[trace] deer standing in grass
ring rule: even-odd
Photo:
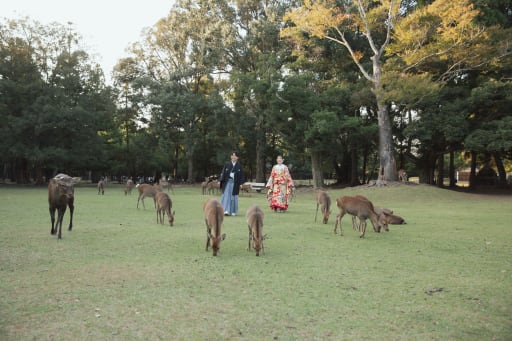
[[[376,214],[371,206],[366,201],[352,197],[348,196],[344,196],[337,199],[336,202],[339,209],[339,213],[337,216],[335,225],[334,229],[334,233],[337,233],[337,228],[339,223],[340,229],[340,236],[343,235],[342,230],[341,221],[344,215],[347,213],[353,216],[357,216],[360,220],[360,225],[358,229],[360,234],[360,238],[364,237],[366,229],[366,220],[370,219],[372,223],[375,227],[376,232],[380,232],[382,225],[377,214]]]
[[[147,197],[152,197],[154,201],[154,205],[156,210],[156,202],[155,197],[157,193],[162,191],[162,187],[157,184],[152,185],[146,184],[138,184],[137,187],[139,194],[138,200],[137,203],[137,208],[139,208],[139,203],[142,199],[143,206],[145,210],[144,198]]]
[[[126,183],[125,189],[124,191],[125,195],[131,195],[132,190],[134,186],[133,181],[134,180],[128,179]]]
[[[317,194],[317,204],[315,217],[315,221],[316,223],[319,206],[321,210],[323,217],[323,224],[327,224],[331,210],[330,205],[331,207],[331,200],[327,192],[323,191],[318,191]]]
[[[392,211],[386,208],[374,206],[372,202],[367,198],[365,196],[359,195],[355,195],[354,198],[367,202],[371,209],[376,213],[381,224],[385,231],[389,231],[388,225],[387,224],[385,220],[383,220],[383,216],[386,214],[392,214]],[[352,215],[352,219],[353,229],[356,230],[360,230],[361,226],[361,221],[357,225],[356,217]],[[380,232],[380,228],[379,230],[377,230],[377,226],[371,221],[375,232]]]
[[[78,180],[65,174],[57,174],[54,178],[50,179],[48,187],[48,194],[49,210],[51,221],[51,235],[58,234],[58,239],[62,239],[62,224],[64,215],[67,208],[69,205],[70,219],[68,230],[72,231],[72,226],[74,207],[74,184]],[[55,211],[58,211],[57,220],[55,224]]]
[[[166,213],[167,215],[170,226],[173,226],[175,212],[173,211],[171,214],[172,205],[172,201],[170,197],[167,193],[163,192],[157,192],[155,198],[157,209],[156,213],[157,217],[157,223],[164,224],[164,217]]]
[[[213,256],[217,256],[220,248],[220,243],[225,239],[226,235],[221,233],[221,227],[223,222],[224,216],[224,210],[221,204],[216,200],[212,198],[208,200],[204,203],[203,208],[207,234],[206,241],[206,245],[205,250],[208,251],[210,244],[213,252]]]
[[[264,214],[260,207],[256,205],[252,205],[247,211],[246,216],[249,231],[248,246],[248,251],[252,250],[251,249],[251,241],[257,257],[261,251],[264,253],[264,247],[263,242],[264,238],[263,233],[263,226]]]
[[[104,195],[104,190],[105,184],[104,180],[99,180],[98,183],[97,188],[98,186],[98,196],[101,192],[102,195]]]

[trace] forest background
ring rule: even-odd
[[[512,31],[512,0],[416,1],[409,0],[277,1],[180,0],[153,26],[144,31],[142,40],[134,42],[112,71],[112,84],[106,84],[104,72],[81,42],[81,36],[72,26],[59,23],[44,25],[29,18],[5,18],[0,21],[0,162],[3,179],[18,183],[41,183],[59,171],[95,181],[104,175],[113,178],[148,176],[159,179],[162,175],[189,182],[202,181],[204,177],[216,174],[232,149],[238,150],[248,178],[263,183],[277,155],[282,153],[295,178],[312,179],[315,188],[323,186],[325,178],[334,179],[340,184],[359,185],[379,176],[396,181],[398,169],[405,169],[410,176],[417,176],[422,183],[456,185],[456,171],[468,168],[471,187],[480,181],[505,186],[512,167]]]

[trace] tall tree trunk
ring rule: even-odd
[[[477,153],[473,151],[471,153],[471,163],[469,183],[469,187],[473,189],[476,187],[476,175],[477,157]]]
[[[265,182],[266,179],[265,174],[265,148],[266,144],[264,132],[263,133],[262,128],[259,124],[256,129],[257,129],[256,146],[256,182]]]
[[[502,161],[501,154],[500,152],[494,152],[493,155],[498,172],[499,179],[498,179],[500,188],[501,187],[506,187],[507,183],[506,176],[506,171]]]
[[[188,168],[187,175],[187,181],[188,183],[192,183],[195,181],[194,176],[194,163],[193,161],[194,151],[193,147],[189,146],[188,145],[186,153],[187,157],[187,164]]]
[[[442,155],[439,155],[437,165],[437,187],[441,187],[440,188],[444,187],[444,154],[440,154]]]
[[[379,63],[374,59],[374,86],[373,91],[376,98],[378,110],[379,147],[380,169],[384,169],[384,180],[391,181],[397,181],[398,179],[396,164],[394,153],[393,137],[392,132],[388,108],[384,101],[379,93],[381,92],[381,71]]]
[[[350,185],[353,186],[358,186],[362,183],[359,182],[358,171],[358,159],[357,150],[356,148],[352,148],[351,153],[351,166]]]
[[[450,159],[449,160],[450,164],[449,165],[449,180],[450,178],[449,187],[451,188],[456,187],[455,169],[454,162],[454,152],[452,149],[449,154]]]
[[[311,163],[312,169],[313,185],[314,189],[316,189],[323,188],[324,182],[322,167],[322,162],[321,153],[319,152],[311,152]]]

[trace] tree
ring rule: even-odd
[[[360,72],[371,84],[372,92],[376,99],[378,109],[379,145],[380,166],[386,179],[397,180],[397,173],[392,135],[391,124],[388,108],[382,96],[382,67],[385,50],[390,42],[392,30],[399,10],[399,1],[388,0],[377,3],[358,0],[339,5],[334,1],[316,1],[306,0],[302,6],[287,13],[284,19],[292,22],[295,26],[290,25],[282,30],[282,35],[301,41],[305,33],[309,36],[330,40],[346,48]],[[352,38],[357,35],[364,37],[372,54],[366,55],[353,48]]]
[[[132,51],[145,76],[137,80],[139,87],[150,93],[146,98],[146,104],[154,120],[168,123],[162,126],[154,125],[155,129],[172,126],[173,131],[177,131],[186,156],[188,181],[195,181],[194,163],[196,153],[200,147],[201,134],[208,110],[208,98],[215,84],[213,76],[223,71],[225,64],[223,47],[230,40],[230,24],[224,20],[224,16],[229,14],[231,10],[225,1],[203,1],[183,0],[177,2],[167,17],[163,18],[152,28],[148,30],[142,43],[133,45]]]
[[[69,27],[56,24],[45,26],[27,19],[5,21],[0,27],[0,87],[2,94],[0,98],[0,114],[2,118],[0,128],[2,157],[12,170],[11,175],[18,183],[28,182],[31,176],[40,182],[45,170],[48,176],[58,169],[73,171],[104,167],[107,160],[104,151],[104,129],[109,129],[109,115],[113,110],[109,89],[105,88],[102,71],[79,46],[80,37]]]

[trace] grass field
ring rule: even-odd
[[[352,230],[350,217],[343,218],[344,236],[333,235],[336,207],[327,225],[314,221],[316,204],[312,190],[299,190],[287,213],[270,213],[263,193],[240,198],[241,215],[225,218],[223,230],[227,235],[217,258],[204,250],[206,234],[201,208],[205,199],[198,186],[176,187],[172,196],[176,213],[174,226],[157,224],[152,199],[146,199],[146,209],[136,209],[137,195],[125,196],[119,185],[108,185],[104,196],[98,196],[95,187],[78,186],[75,191],[75,211],[73,232],[67,231],[69,211],[64,218],[63,240],[51,237],[46,188],[0,186],[0,340],[400,340],[512,340],[512,196],[471,194],[444,190],[422,185],[358,188],[328,191],[332,199],[344,195],[363,194],[378,205],[389,207],[407,220],[408,225],[390,226],[391,232],[376,234],[370,227],[364,240]],[[245,211],[254,202],[265,210],[265,254],[259,257],[248,251]]]

